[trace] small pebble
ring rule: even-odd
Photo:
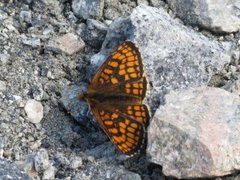
[[[21,11],[19,15],[19,20],[22,25],[24,22],[29,23],[31,23],[32,19],[31,11]]]
[[[22,99],[22,97],[17,95],[13,95],[13,98],[17,101],[23,100]]]
[[[43,107],[41,103],[32,99],[30,100],[28,100],[24,108],[25,111],[30,122],[34,123],[38,123],[42,120],[43,116]]]
[[[3,63],[1,64],[6,64],[8,60],[10,57],[11,56],[7,53],[2,53],[4,54],[0,54],[0,61]]]
[[[83,162],[82,163],[82,158],[80,157],[76,157],[73,159],[72,160],[70,164],[70,166],[72,169],[76,169],[80,167],[81,167]]]

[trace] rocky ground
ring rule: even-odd
[[[238,97],[240,93],[239,47],[240,43],[240,4],[236,1],[222,1],[223,4],[215,4],[211,1],[193,1],[187,2],[151,0],[123,0],[119,1],[105,0],[36,0],[2,0],[0,4],[0,131],[0,179],[170,179],[176,179],[170,175],[183,178],[203,177],[197,173],[191,176],[188,170],[178,168],[178,174],[171,173],[169,169],[164,166],[164,162],[148,157],[157,155],[151,152],[152,146],[148,147],[147,155],[143,154],[132,157],[127,157],[116,150],[90,112],[87,103],[78,101],[77,95],[87,87],[91,80],[92,76],[111,51],[122,41],[129,39],[136,43],[141,53],[146,70],[146,74],[151,84],[151,93],[147,100],[153,114],[160,105],[177,104],[174,100],[178,99],[175,93],[170,94],[165,103],[165,95],[173,90],[182,90],[189,87],[206,86],[219,87],[230,92],[226,97],[233,98],[235,106],[225,106],[237,108],[230,116],[237,121],[239,117]],[[234,159],[227,171],[232,173],[222,173],[218,168],[214,173],[210,172],[205,177],[218,180],[235,180],[240,179],[239,170],[239,154],[235,153],[233,147],[233,152],[228,156]],[[233,129],[237,132],[230,144],[240,144],[237,138],[240,133],[238,129]],[[173,103],[169,96],[174,94]],[[199,91],[187,92],[191,95]],[[227,112],[223,116],[230,117]],[[218,175],[224,177],[211,177]]]

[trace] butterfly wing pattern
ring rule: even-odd
[[[142,103],[146,93],[147,87],[147,83],[146,79],[143,75],[143,66],[141,57],[137,47],[131,41],[126,41],[118,46],[116,50],[112,53],[99,69],[93,78],[88,90],[86,97],[93,113],[105,132],[120,151],[128,155],[138,152],[143,146],[146,133],[146,127],[148,126],[150,118],[149,112],[147,106]]]

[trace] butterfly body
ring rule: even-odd
[[[96,74],[95,74],[87,92],[80,94],[80,99],[86,98],[94,115],[107,135],[120,151],[129,155],[133,154],[142,148],[146,135],[146,127],[148,126],[150,117],[147,106],[142,103],[145,96],[147,88],[147,83],[146,79],[143,75],[143,69],[141,57],[139,52],[135,45],[131,42],[127,41],[118,46],[118,47],[108,58],[99,69]]]

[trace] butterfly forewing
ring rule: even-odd
[[[135,81],[141,78],[143,74],[143,69],[142,62],[140,54],[138,50],[132,42],[126,41],[119,46],[108,58],[100,68],[93,78],[92,82],[89,88],[90,89],[96,89],[96,87],[99,89],[104,88],[110,86],[117,86],[120,84]]]

